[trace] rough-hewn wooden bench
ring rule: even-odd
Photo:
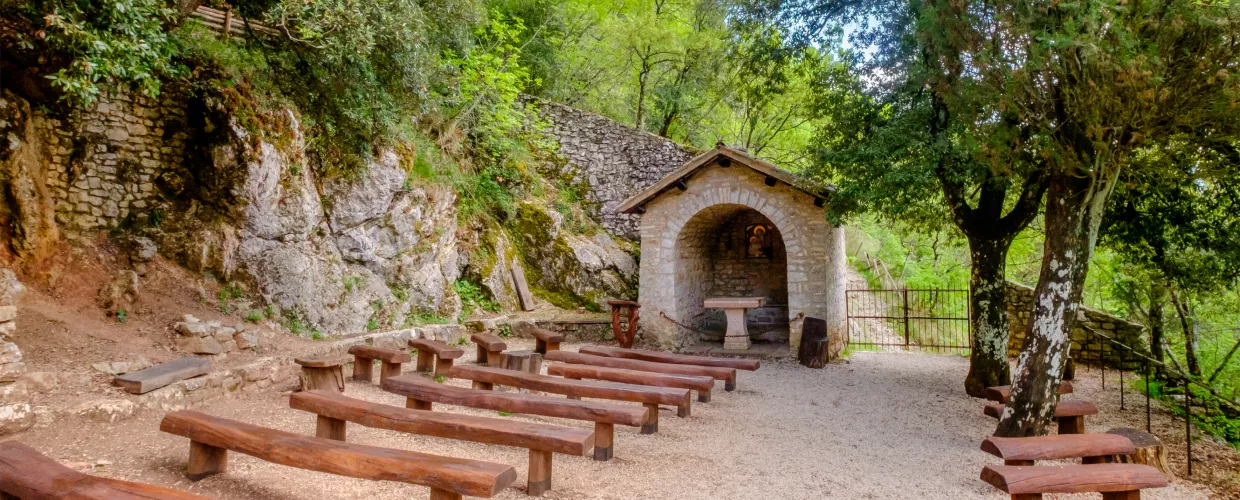
[[[1058,434],[1085,434],[1085,416],[1098,414],[1098,409],[1092,402],[1074,401],[1061,401],[1057,404],[1054,416],[1058,424]],[[995,418],[1000,418],[1006,404],[994,403],[985,406],[984,414]]]
[[[554,351],[546,355],[546,360],[575,364],[606,367],[667,374],[699,376],[708,376],[716,380],[725,381],[725,391],[734,391],[736,386],[736,369],[732,368],[702,366],[698,365],[680,365],[630,359],[606,357],[595,355],[562,351]]]
[[[632,359],[671,364],[692,365],[731,368],[740,370],[755,371],[761,366],[759,360],[734,358],[686,355],[656,351],[636,349],[630,349],[602,346],[584,346],[579,349],[580,353],[608,357]]]
[[[1011,495],[1011,500],[1041,500],[1044,493],[1102,493],[1103,500],[1140,500],[1140,489],[1165,487],[1167,483],[1166,477],[1155,468],[1143,465],[1129,464],[1092,464],[1088,465],[1045,466],[986,466],[981,473],[982,480]]]
[[[1011,385],[988,387],[984,393],[986,399],[1002,403],[1006,403],[1010,395]],[[1063,381],[1056,392],[1060,395],[1069,394],[1073,393],[1073,387],[1071,381]]]
[[[517,478],[514,468],[508,465],[347,443],[334,440],[295,434],[216,417],[187,409],[167,414],[160,424],[160,431],[189,438],[191,442],[187,474],[193,481],[227,470],[227,451],[240,452],[272,463],[361,479],[397,481],[430,487],[430,500],[457,500],[464,496],[491,497],[511,485]]]
[[[641,385],[697,390],[699,402],[710,402],[715,379],[705,376],[695,376],[663,374],[631,370],[584,365],[564,364],[553,364],[548,366],[548,374],[569,379],[590,379]]]
[[[529,332],[536,340],[535,352],[545,355],[549,351],[554,351],[559,350],[561,344],[565,338],[563,334],[540,328],[535,327],[528,330]]]
[[[375,360],[381,361],[380,381],[392,376],[401,375],[401,365],[410,362],[412,358],[408,353],[394,349],[380,348],[362,345],[354,345],[347,352],[354,356],[354,363],[352,379],[356,381],[373,382],[373,365]]]
[[[587,429],[523,422],[506,419],[459,415],[395,407],[361,400],[330,392],[313,391],[291,394],[289,407],[317,414],[317,437],[345,441],[345,422],[352,422],[369,427],[459,440],[524,448],[529,449],[528,495],[538,496],[551,488],[552,452],[582,457],[594,447],[594,433]]]
[[[442,342],[426,339],[410,339],[407,344],[412,348],[417,349],[418,354],[417,358],[416,371],[424,373],[431,373],[433,368],[434,375],[440,375],[452,367],[454,359],[463,356],[464,351],[458,348],[449,346]]]
[[[503,351],[507,349],[507,344],[498,336],[487,334],[476,333],[471,336],[471,340],[477,345],[477,363],[484,365],[495,367],[501,367],[503,360]]]
[[[17,441],[0,442],[0,500],[56,500],[69,498],[77,500],[145,500],[158,499],[181,500],[206,500],[206,497],[163,487],[93,476],[81,473],[64,466],[33,449]]]
[[[437,403],[508,412],[595,422],[594,458],[600,461],[611,460],[613,452],[614,425],[641,426],[646,422],[649,409],[643,406],[562,399],[548,396],[514,393],[505,393],[464,388],[436,383],[419,376],[404,375],[383,381],[382,390],[407,397],[406,408],[430,410],[433,403]]]
[[[345,360],[335,356],[326,355],[298,358],[293,361],[301,366],[300,381],[300,390],[304,391],[311,390],[334,390],[338,392],[344,392],[343,364]]]
[[[1017,465],[1030,466],[1035,465],[1035,461],[1042,460],[1082,459],[1082,463],[1089,464],[1105,463],[1108,457],[1115,455],[1129,455],[1136,452],[1136,448],[1130,439],[1116,434],[1063,434],[1055,435],[1007,438],[1003,437],[989,437],[982,442],[981,450],[1003,459],[1005,465]]]
[[[678,407],[678,417],[688,417],[691,412],[691,399],[689,390],[598,381],[574,380],[495,368],[476,366],[457,366],[447,372],[448,377],[465,379],[488,384],[495,384],[532,390],[566,395],[576,398],[590,398],[637,402],[650,409],[647,423],[640,429],[643,434],[657,433],[659,404]]]

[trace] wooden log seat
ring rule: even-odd
[[[314,356],[310,357],[297,358],[293,361],[302,367],[300,375],[300,390],[304,391],[313,390],[333,390],[337,392],[344,392],[343,364],[346,360],[335,356]]]
[[[824,319],[812,317],[806,317],[803,322],[801,339],[798,352],[798,359],[801,365],[809,368],[818,369],[824,368],[830,362],[830,336]]]
[[[1134,453],[1136,449],[1132,441],[1123,436],[1111,434],[1063,434],[1057,435],[1005,438],[1007,437],[989,437],[982,442],[981,450],[1003,459],[1005,465],[1035,465],[1035,461],[1042,460],[1082,459],[1082,463],[1088,464],[1105,463],[1108,457],[1118,454],[1127,455]]]
[[[477,352],[477,363],[483,365],[495,367],[500,367],[503,361],[503,352],[508,347],[505,341],[496,335],[477,333],[470,336],[471,340],[476,344]]]
[[[714,378],[703,376],[673,375],[585,365],[561,364],[553,364],[548,366],[548,374],[569,379],[590,379],[641,385],[696,390],[699,402],[709,402],[714,384]]]
[[[1135,449],[1132,453],[1115,455],[1107,458],[1106,462],[1119,463],[1130,463],[1148,465],[1156,468],[1171,477],[1172,473],[1169,467],[1167,451],[1161,440],[1157,436],[1142,430],[1125,427],[1111,428],[1107,433],[1125,437],[1134,445]]]
[[[562,351],[547,354],[546,359],[550,361],[613,368],[678,375],[707,376],[724,381],[726,391],[733,391],[736,386],[736,369],[732,368],[702,366],[698,365],[681,365],[631,359],[608,357],[583,353],[577,353]]]
[[[1102,493],[1103,500],[1140,500],[1140,489],[1165,487],[1168,481],[1157,469],[1148,466],[1129,464],[1093,464],[1087,465],[1044,466],[986,466],[981,473],[981,479],[1002,491],[1011,495],[1012,500],[1041,500],[1044,493]]]
[[[293,394],[290,398],[290,407],[316,414],[319,423],[317,437],[345,441],[345,422],[352,422],[369,427],[481,443],[525,448],[529,450],[529,472],[527,484],[527,495],[538,496],[551,488],[551,452],[584,457],[594,446],[594,432],[587,429],[521,422],[508,419],[460,415],[402,408],[365,401],[330,392],[314,391]]]
[[[517,478],[515,469],[508,465],[341,442],[336,440],[305,436],[216,417],[190,410],[168,413],[160,424],[160,431],[189,438],[191,442],[187,474],[193,481],[227,470],[227,451],[240,452],[272,463],[355,478],[404,482],[429,487],[431,500],[459,500],[464,495],[479,497],[492,497],[513,483]]]
[[[1010,395],[1011,385],[990,387],[985,390],[984,395],[986,399],[1002,403],[1006,403]],[[1073,387],[1071,381],[1064,380],[1059,386],[1057,394],[1061,395],[1073,393]]]
[[[168,488],[88,475],[71,469],[62,465],[32,448],[16,441],[0,442],[0,499],[53,500],[70,498],[77,500],[146,500],[157,499],[180,500],[205,500],[206,497]]]
[[[1085,434],[1085,416],[1098,414],[1098,409],[1092,402],[1074,401],[1062,401],[1057,404],[1054,416],[1058,424],[1058,434]],[[1006,404],[994,403],[986,406],[983,413],[996,419],[1001,417]]]
[[[544,355],[549,351],[554,351],[559,350],[561,344],[565,338],[563,334],[540,328],[535,327],[527,330],[536,340],[535,352]]]
[[[580,353],[607,357],[631,359],[671,364],[690,365],[729,368],[750,371],[757,371],[760,366],[760,361],[752,359],[686,355],[657,351],[637,349],[630,349],[602,346],[584,346],[579,349]]]
[[[418,354],[416,367],[416,371],[424,373],[432,373],[436,375],[441,375],[452,367],[454,359],[463,356],[464,351],[458,348],[450,346],[442,342],[428,339],[412,339],[407,342],[410,347],[416,349]]]
[[[659,405],[678,406],[678,416],[684,418],[690,415],[691,396],[689,390],[598,381],[574,380],[489,367],[471,366],[457,366],[447,372],[449,377],[458,378],[531,390],[565,395],[577,398],[592,398],[636,402],[644,405],[650,409],[649,419],[640,432],[644,434],[657,433]]]
[[[401,374],[401,365],[410,362],[412,358],[409,354],[398,350],[361,345],[354,345],[347,352],[354,356],[353,380],[371,383],[373,379],[373,369],[374,361],[377,360],[381,362],[380,380]]]
[[[407,397],[406,408],[431,410],[433,403],[437,403],[508,412],[590,421],[595,423],[594,459],[601,461],[611,460],[613,454],[614,426],[618,424],[637,427],[645,423],[650,410],[645,407],[589,401],[580,401],[528,394],[498,392],[464,388],[434,382],[418,376],[402,375],[382,382],[382,390]]]

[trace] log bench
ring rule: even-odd
[[[1000,403],[1007,403],[1010,393],[1011,385],[988,387],[984,393],[986,399]],[[1056,394],[1063,395],[1073,393],[1073,387],[1071,381],[1064,380],[1060,385]]]
[[[168,488],[101,477],[84,474],[62,465],[32,448],[16,441],[0,442],[0,500],[54,500],[70,498],[77,500],[145,500],[156,499],[179,500],[205,500],[206,497]]]
[[[470,380],[487,384],[498,384],[506,386],[565,395],[576,398],[593,398],[635,402],[640,403],[650,409],[647,422],[642,426],[641,434],[651,434],[657,432],[659,405],[678,406],[678,416],[684,418],[690,415],[691,398],[689,390],[598,381],[574,380],[502,369],[477,366],[457,366],[447,372],[448,377]]]
[[[756,371],[761,366],[758,360],[748,359],[687,355],[648,350],[619,348],[604,346],[584,346],[579,349],[580,353],[607,357],[631,359],[654,362],[674,364],[719,367],[750,371]]]
[[[356,345],[349,348],[348,353],[354,356],[354,362],[352,380],[371,383],[373,379],[373,370],[374,360],[381,361],[380,381],[392,376],[401,375],[401,365],[410,362],[412,358],[408,353],[394,349],[380,348],[362,345]]]
[[[641,385],[687,389],[698,391],[698,402],[710,402],[715,379],[705,376],[695,376],[663,374],[622,369],[583,365],[561,364],[548,365],[548,374],[569,379],[590,379]]]
[[[1132,441],[1123,436],[1112,434],[1062,434],[1055,435],[1007,438],[1003,437],[989,437],[982,442],[980,449],[1004,460],[1004,465],[1023,466],[1035,466],[1035,461],[1043,460],[1082,459],[1082,463],[1087,464],[1105,463],[1111,455],[1128,455],[1135,453],[1136,449]]]
[[[545,355],[549,351],[554,351],[559,350],[561,344],[565,338],[563,334],[540,328],[535,327],[529,329],[529,333],[536,339],[536,343],[535,352]]]
[[[1129,464],[1094,464],[1090,465],[1044,466],[987,466],[982,470],[981,479],[1011,496],[1011,500],[1041,500],[1044,493],[1102,493],[1103,500],[1140,500],[1140,489],[1165,487],[1168,481],[1157,469],[1148,466]]]
[[[725,390],[730,392],[736,389],[736,369],[732,368],[703,366],[697,365],[680,365],[630,359],[607,357],[595,355],[562,351],[556,351],[546,355],[547,360],[567,363],[659,373],[679,375],[708,376],[716,380],[721,380],[725,382]]]
[[[503,361],[503,351],[507,349],[507,344],[500,337],[489,334],[476,333],[471,335],[471,339],[476,345],[477,363],[483,365],[495,367],[500,367]]]
[[[1074,401],[1062,401],[1057,404],[1054,416],[1058,424],[1058,434],[1085,434],[1085,416],[1098,414],[1098,408],[1092,403],[1072,400]],[[995,418],[1000,418],[1005,408],[1004,404],[994,403],[985,406],[984,414]]]
[[[437,403],[515,413],[554,417],[595,422],[594,459],[600,461],[607,461],[613,457],[614,426],[618,424],[637,427],[645,423],[650,410],[645,407],[598,402],[570,400],[546,396],[478,390],[436,383],[419,376],[403,375],[382,382],[382,390],[407,397],[406,408],[432,410],[432,403]]]
[[[407,344],[412,348],[416,349],[418,354],[417,359],[416,372],[431,373],[435,375],[441,375],[452,367],[454,359],[463,356],[464,351],[458,348],[450,346],[442,342],[428,339],[410,339]]]
[[[193,410],[183,410],[167,414],[160,424],[160,431],[189,438],[191,447],[186,475],[193,481],[227,470],[227,451],[240,452],[272,463],[355,478],[404,482],[430,487],[430,500],[460,500],[462,496],[491,497],[511,485],[517,478],[514,468],[508,465],[341,442],[334,440],[295,434],[211,416]]]
[[[315,390],[333,390],[337,392],[344,392],[343,365],[346,361],[338,357],[327,355],[297,358],[293,361],[302,367],[299,378],[300,382],[300,390],[304,391]]]
[[[345,441],[345,426],[347,421],[373,428],[489,444],[527,448],[529,452],[529,470],[527,484],[527,495],[538,496],[551,488],[552,452],[582,457],[594,447],[594,433],[587,429],[523,422],[506,419],[451,414],[395,407],[352,398],[339,394],[317,391],[292,394],[290,398],[290,408],[317,414],[317,437]]]

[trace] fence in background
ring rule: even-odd
[[[967,354],[971,348],[970,300],[968,289],[903,289],[850,289],[846,291],[846,306],[848,318],[848,346],[853,349],[866,350],[913,350],[922,352]]]

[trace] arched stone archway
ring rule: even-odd
[[[817,197],[754,168],[738,168],[738,161],[757,161],[727,148],[718,148],[690,162],[664,180],[666,187],[656,192],[639,194],[623,205],[643,214],[640,225],[641,249],[639,300],[642,304],[641,333],[643,341],[671,348],[685,347],[695,341],[702,307],[693,305],[708,288],[700,273],[710,269],[692,261],[702,255],[678,250],[678,242],[685,238],[701,242],[692,233],[704,227],[698,225],[717,213],[751,211],[770,221],[782,236],[786,262],[787,319],[791,352],[795,355],[799,346],[803,319],[808,316],[826,319],[833,342],[832,350],[838,351],[846,335],[845,289],[843,231],[827,222]]]

